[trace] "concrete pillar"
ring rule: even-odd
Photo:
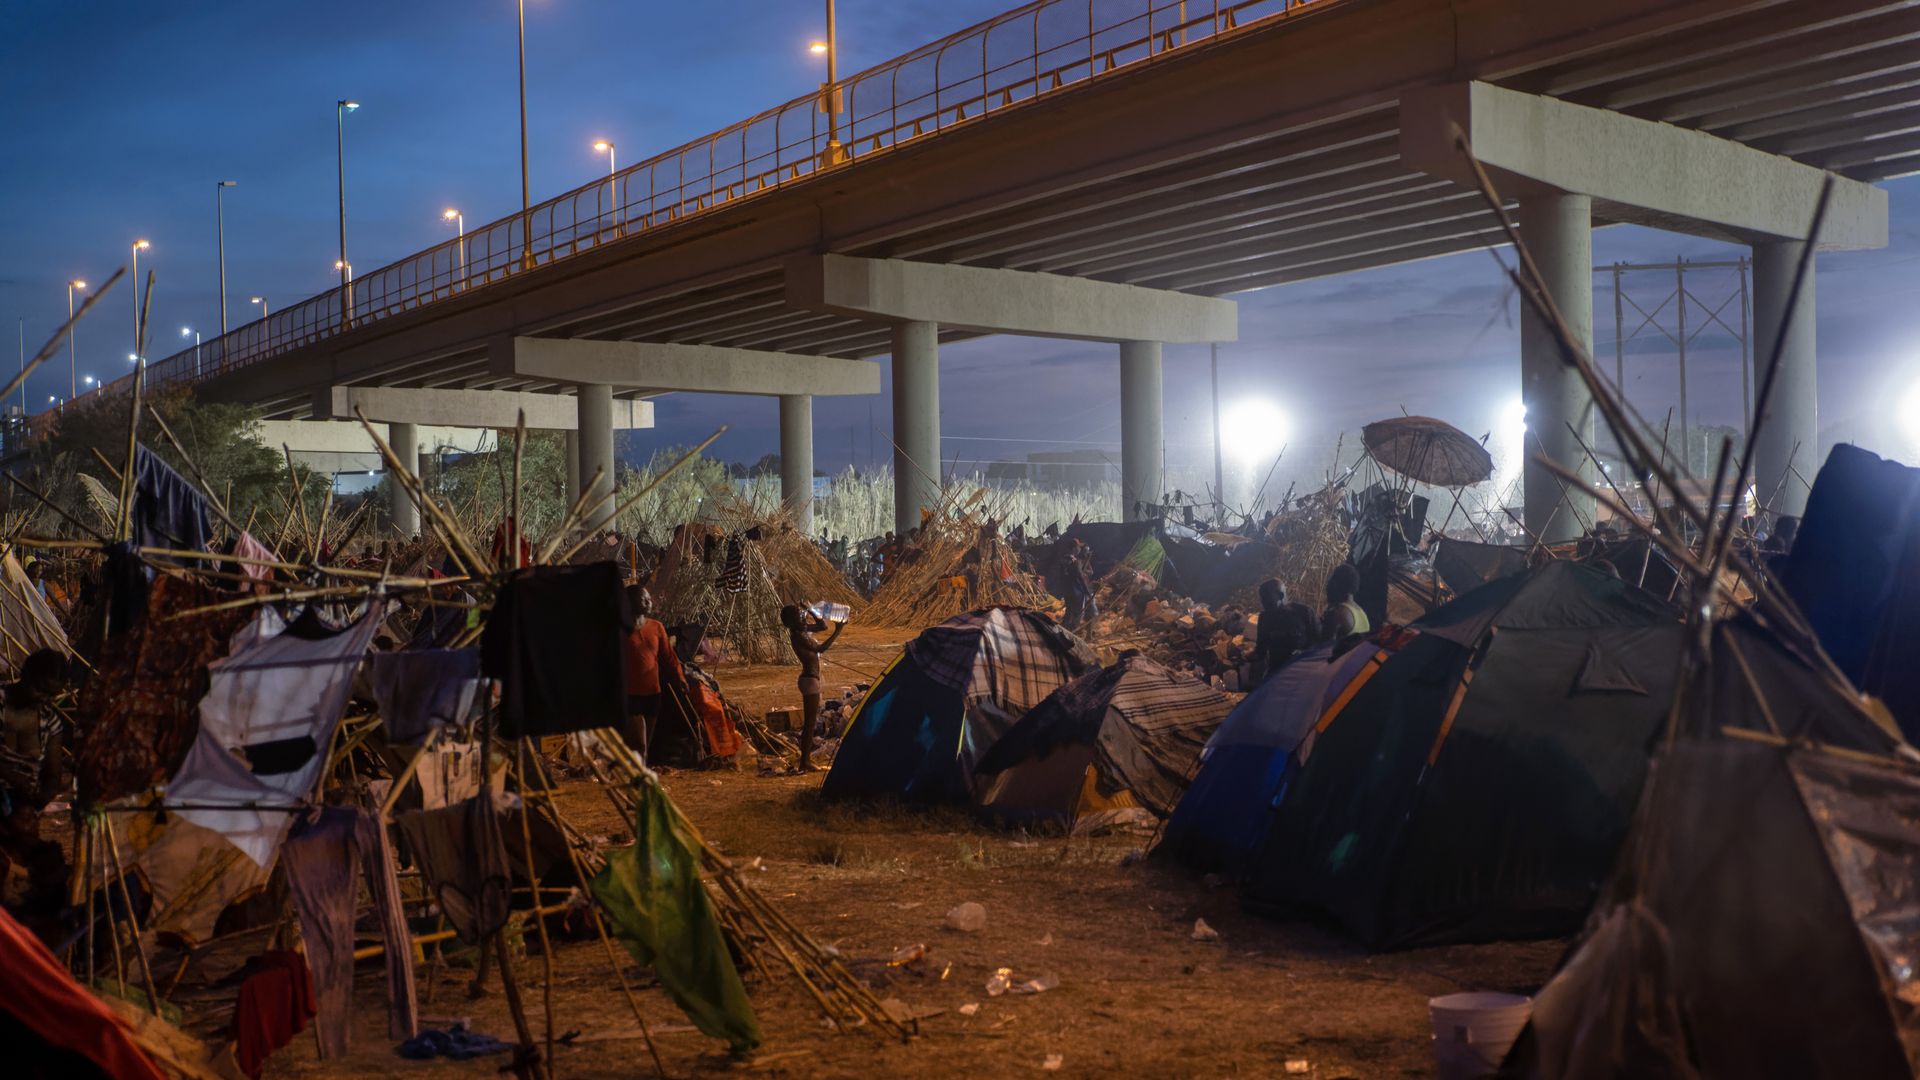
[[[1137,520],[1152,515],[1137,504],[1156,505],[1162,500],[1164,447],[1162,367],[1163,350],[1160,342],[1134,341],[1120,343],[1120,371],[1122,520]]]
[[[808,394],[791,394],[779,396],[781,475],[781,493],[783,504],[791,515],[797,528],[810,535],[812,527],[812,487],[814,464],[812,411],[812,396]]]
[[[393,529],[403,540],[420,533],[419,508],[407,493],[400,480],[389,472],[389,513]],[[416,478],[420,476],[419,438],[416,425],[409,423],[389,423],[387,436],[389,444],[402,465]]]
[[[597,470],[601,471],[600,478],[588,498],[589,510],[585,518],[586,527],[595,530],[606,528],[611,521],[615,504],[610,500],[595,509],[593,505],[603,493],[614,491],[615,474],[612,417],[612,387],[605,384],[583,384],[577,388],[579,464],[579,483],[584,489]]]
[[[893,330],[892,377],[896,531],[901,534],[919,525],[921,508],[939,505],[941,472],[937,324],[917,321],[896,324]]]
[[[565,430],[563,452],[565,475],[565,497],[569,508],[579,499],[582,478],[580,471],[580,444],[577,430]]]
[[[1754,483],[1760,505],[1775,515],[1800,517],[1804,513],[1810,486],[1820,462],[1816,404],[1817,390],[1814,274],[1810,271],[1797,297],[1793,292],[1793,281],[1805,243],[1783,240],[1753,246],[1754,393],[1756,397],[1777,342],[1781,344],[1779,366],[1766,415],[1753,421]]]
[[[1534,460],[1542,455],[1591,479],[1593,468],[1580,444],[1593,445],[1593,402],[1577,371],[1563,360],[1556,334],[1523,303],[1521,346],[1522,397],[1526,412],[1523,522],[1531,534],[1546,543],[1576,539],[1594,516],[1594,498],[1572,488]],[[1592,351],[1591,199],[1587,196],[1543,191],[1521,195],[1518,217],[1521,237],[1539,267],[1549,292],[1583,348]]]

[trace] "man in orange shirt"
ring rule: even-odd
[[[630,746],[645,759],[663,701],[663,680],[686,690],[685,673],[660,620],[651,616],[651,596],[644,587],[636,584],[627,587],[629,600],[635,615],[635,623],[625,642],[628,729],[622,734]]]

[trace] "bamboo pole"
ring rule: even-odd
[[[53,335],[0,391],[0,401],[9,398],[41,364],[51,357],[72,331],[73,327],[101,300],[126,273],[126,266],[115,271],[99,288],[89,295],[76,312],[56,330]]]
[[[126,883],[126,871],[119,853],[110,818],[102,814],[101,824],[126,912],[127,919],[146,985],[151,1010],[155,1016],[161,1016],[161,1001],[148,954],[132,904],[130,893]]]
[[[656,475],[634,495],[616,507],[611,517],[617,520],[624,511],[637,503],[662,482],[703,451],[729,429],[724,424],[705,440],[684,454],[666,470]],[[568,561],[589,541],[590,537],[583,537],[559,557],[559,561],[563,563]]]
[[[179,455],[194,477],[218,516],[238,535],[241,531],[232,518],[227,505],[215,496],[211,485],[195,460],[175,436],[159,411],[149,404],[148,410],[163,436]]]

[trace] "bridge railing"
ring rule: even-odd
[[[663,227],[896,148],[1067,88],[1115,73],[1252,25],[1338,0],[1038,0],[839,81],[830,115],[826,89],[812,93],[413,255],[358,276],[353,281],[149,365],[149,378],[154,384],[206,380],[413,308],[442,302],[538,267]],[[125,392],[132,376],[101,387],[101,392]]]

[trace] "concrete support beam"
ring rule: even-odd
[[[763,395],[805,394],[822,397],[879,393],[881,372],[876,362],[699,345],[571,339],[515,337],[497,339],[489,344],[489,365],[496,374],[583,384],[595,384],[660,391]]]
[[[1749,430],[1753,431],[1754,479],[1759,503],[1774,516],[1803,516],[1811,484],[1820,463],[1817,415],[1817,387],[1814,274],[1809,272],[1797,296],[1793,291],[1793,282],[1804,243],[1784,241],[1753,246],[1754,327],[1753,382],[1756,393],[1777,343],[1781,344],[1779,367],[1766,415],[1755,419]]]
[[[420,532],[419,510],[397,476],[388,475],[389,513],[392,530],[403,539],[409,539]],[[408,473],[417,478],[420,474],[420,450],[417,426],[410,423],[390,423],[388,427],[387,439],[395,455]]]
[[[580,449],[579,482],[588,492],[589,511],[585,517],[586,527],[593,530],[606,528],[611,522],[615,503],[610,499],[598,507],[592,506],[602,495],[615,491],[614,429],[612,422],[612,387],[604,384],[589,384],[578,387],[578,406],[577,427]],[[598,480],[588,487],[594,477],[599,470]]]
[[[1124,342],[1120,344],[1120,372],[1122,519],[1131,521],[1150,516],[1148,508],[1159,503],[1164,493],[1163,475],[1164,441],[1163,416],[1162,345],[1158,342]]]
[[[934,324],[974,331],[1113,342],[1152,341],[1183,343],[1231,341],[1237,338],[1237,305],[1231,301],[1164,290],[1036,272],[818,254],[790,260],[786,267],[786,300],[792,306],[861,318]]]
[[[940,422],[937,325],[932,322],[902,322],[893,328],[892,373],[896,532],[903,534],[920,524],[920,509],[938,506],[941,498]]]
[[[1698,131],[1477,82],[1463,82],[1411,92],[1400,100],[1400,155],[1406,166],[1473,186],[1470,167],[1453,139],[1456,127],[1469,139],[1475,155],[1507,191],[1518,180],[1591,196],[1593,214],[1605,220],[1638,224],[1738,243],[1805,238],[1825,173],[1814,167]],[[1876,249],[1888,243],[1888,194],[1884,188],[1838,178],[1818,242],[1826,250]]]
[[[573,430],[576,424],[577,406],[565,394],[389,387],[333,386],[316,393],[313,408],[315,419],[354,420],[356,407],[371,422],[379,422],[476,428],[513,429],[523,410],[528,430]],[[641,400],[618,401],[610,415],[615,429],[652,428],[653,422],[652,402]]]
[[[812,533],[812,496],[814,461],[812,410],[812,399],[809,394],[781,395],[779,402],[781,473],[781,490],[783,505],[792,517],[796,527],[804,533]]]
[[[1554,543],[1577,538],[1594,518],[1594,499],[1566,484],[1535,460],[1541,455],[1592,480],[1591,467],[1580,442],[1592,446],[1593,402],[1577,371],[1563,361],[1558,341],[1550,327],[1527,306],[1523,306],[1521,342],[1522,399],[1526,409],[1523,521],[1528,531],[1541,542]],[[1537,190],[1521,196],[1518,223],[1552,297],[1587,352],[1592,350],[1591,200],[1584,196]]]
[[[278,452],[284,444],[294,455],[334,455],[370,458],[373,463],[360,468],[384,468],[372,439],[358,421],[271,420],[253,422],[252,434],[256,441]],[[465,452],[477,451],[495,442],[492,430],[414,425],[419,446],[430,449],[447,446]]]

